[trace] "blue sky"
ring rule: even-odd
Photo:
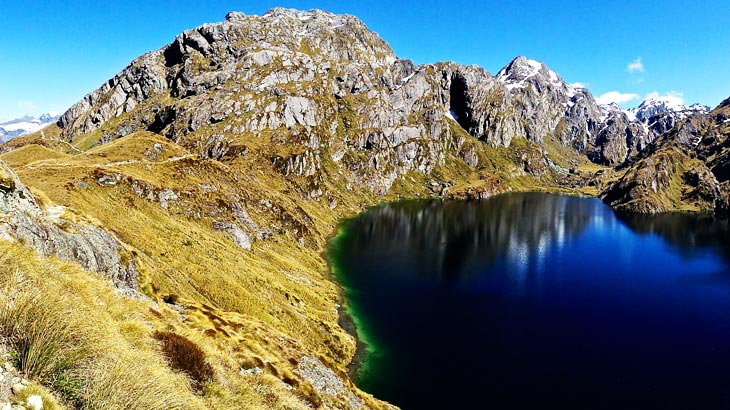
[[[730,4],[727,0],[603,1],[446,1],[425,0],[417,2],[391,1],[190,1],[75,1],[55,2],[36,0],[32,2],[3,1],[0,5],[3,26],[0,37],[0,121],[26,114],[36,115],[49,110],[64,110],[117,73],[136,57],[171,42],[178,33],[206,22],[222,21],[227,11],[233,10],[259,15],[276,6],[306,9],[317,8],[356,15],[389,42],[399,57],[412,59],[419,64],[448,60],[482,66],[494,74],[518,54],[544,62],[570,83],[581,82],[601,101],[620,100],[623,107],[636,106],[645,96],[655,93],[689,103],[699,102],[713,107],[730,95],[730,31],[727,19],[730,14]]]

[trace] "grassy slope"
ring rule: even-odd
[[[38,195],[66,207],[111,231],[137,258],[143,291],[167,311],[163,299],[177,299],[185,309],[186,319],[161,321],[146,315],[153,324],[138,332],[149,340],[152,327],[174,327],[200,343],[209,354],[219,375],[202,398],[209,408],[255,408],[264,400],[267,408],[297,407],[291,403],[317,403],[321,399],[296,372],[297,362],[304,355],[316,356],[343,375],[355,351],[355,340],[338,325],[337,303],[342,303],[338,287],[331,280],[323,254],[328,237],[335,232],[338,221],[379,202],[402,198],[433,196],[429,183],[435,178],[454,182],[453,192],[471,189],[512,190],[551,190],[550,172],[541,181],[528,175],[516,165],[522,155],[539,153],[538,147],[517,138],[511,148],[492,148],[474,139],[452,124],[452,132],[478,148],[479,166],[471,169],[460,158],[450,157],[428,177],[414,171],[398,179],[387,196],[377,196],[364,189],[349,188],[341,175],[341,165],[323,159],[320,186],[326,196],[310,198],[305,189],[312,181],[296,176],[285,177],[271,165],[267,144],[257,140],[238,142],[245,153],[218,161],[198,158],[181,146],[155,134],[142,131],[81,153],[61,144],[48,144],[51,148],[30,144],[0,155]],[[246,208],[253,222],[274,232],[271,239],[254,239],[251,251],[240,249],[224,233],[211,228],[216,220],[236,221],[233,209],[236,202]],[[180,197],[164,209],[157,198],[162,190],[172,190]],[[237,372],[254,366],[265,370],[259,380]],[[359,399],[375,409],[382,405],[367,394],[358,391]],[[277,389],[271,380],[283,380],[297,387],[292,391]],[[101,185],[97,179],[103,176],[117,177],[116,185]],[[339,399],[330,399],[329,406],[345,406]],[[159,154],[151,155],[156,143],[163,148]],[[251,405],[239,407],[242,400]],[[78,141],[87,145],[88,137]]]
[[[154,134],[139,133],[75,156],[59,154],[36,145],[29,145],[1,156],[33,190],[105,227],[137,254],[143,290],[159,302],[165,295],[176,294],[187,308],[187,322],[180,324],[199,337],[203,344],[226,360],[229,371],[258,366],[265,370],[265,377],[295,380],[303,397],[311,396],[311,388],[293,373],[298,359],[305,354],[319,356],[333,367],[344,370],[355,350],[355,340],[336,325],[339,318],[335,306],[339,299],[338,289],[328,278],[327,266],[321,254],[327,236],[334,231],[339,215],[324,202],[296,200],[289,182],[276,171],[237,160],[227,164],[190,157],[184,149]],[[234,220],[228,207],[232,197],[244,204],[257,204],[267,200],[277,205],[273,210],[264,209],[250,217],[263,227],[283,223],[283,232],[266,241],[256,241],[251,252],[240,249],[223,233],[211,228],[211,221],[221,219]],[[240,396],[255,395],[246,387],[226,378],[230,382],[210,389],[210,394],[226,403],[218,408],[240,408]],[[152,192],[171,188],[182,198],[165,210],[156,202],[135,194],[130,182],[144,184]],[[292,400],[285,389],[278,395],[269,393],[266,408],[276,408]],[[123,176],[122,182],[113,186],[101,186],[95,178],[115,174]],[[163,153],[153,161],[144,155],[155,144],[163,145]],[[364,194],[355,193],[356,203],[375,203]],[[376,409],[379,403],[363,393],[361,399]],[[354,213],[356,208],[345,205],[339,207],[341,213]],[[217,192],[206,192],[199,187],[203,184],[217,187]],[[292,233],[293,226],[300,227],[299,234]],[[338,203],[348,204],[343,196]]]

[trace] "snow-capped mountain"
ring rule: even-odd
[[[49,112],[43,114],[39,117],[26,116],[9,121],[0,123],[0,143],[5,142],[16,137],[34,132],[54,122],[58,121],[59,117],[59,113],[55,112]]]
[[[672,99],[650,98],[641,103],[638,107],[627,110],[626,113],[631,119],[635,119],[643,123],[653,132],[658,136],[672,128],[681,120],[697,114],[705,114],[710,111],[710,107],[699,104],[695,104],[687,106],[678,101]]]
[[[655,116],[667,113],[673,113],[679,118],[685,118],[692,115],[700,113],[709,113],[710,107],[699,104],[695,104],[688,106],[682,104],[668,99],[663,99],[651,98],[644,101],[637,107],[629,110],[638,119],[645,122]]]

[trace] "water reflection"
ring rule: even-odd
[[[430,279],[449,281],[468,278],[474,272],[465,268],[477,264],[491,263],[506,256],[514,265],[516,276],[524,275],[530,270],[539,270],[550,245],[560,249],[580,235],[590,223],[601,226],[611,224],[613,217],[600,208],[595,212],[596,205],[593,201],[565,196],[535,194],[502,195],[486,201],[411,201],[389,204],[378,207],[352,221],[349,226],[352,246],[362,249],[375,258],[396,254],[404,266],[402,274],[419,275],[423,280],[425,275],[436,275]]]
[[[677,213],[669,214],[651,215],[625,214],[617,213],[616,217],[636,233],[643,235],[657,235],[670,245],[675,248],[685,257],[693,257],[699,252],[705,252],[709,250],[721,256],[726,260],[730,262],[730,220],[716,218],[710,215],[698,215]]]

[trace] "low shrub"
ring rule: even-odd
[[[154,334],[155,339],[161,342],[162,350],[172,368],[183,372],[191,378],[194,388],[198,390],[202,389],[203,385],[213,380],[214,371],[212,367],[208,362],[203,351],[197,344],[183,336],[172,332],[164,331],[159,331]]]

